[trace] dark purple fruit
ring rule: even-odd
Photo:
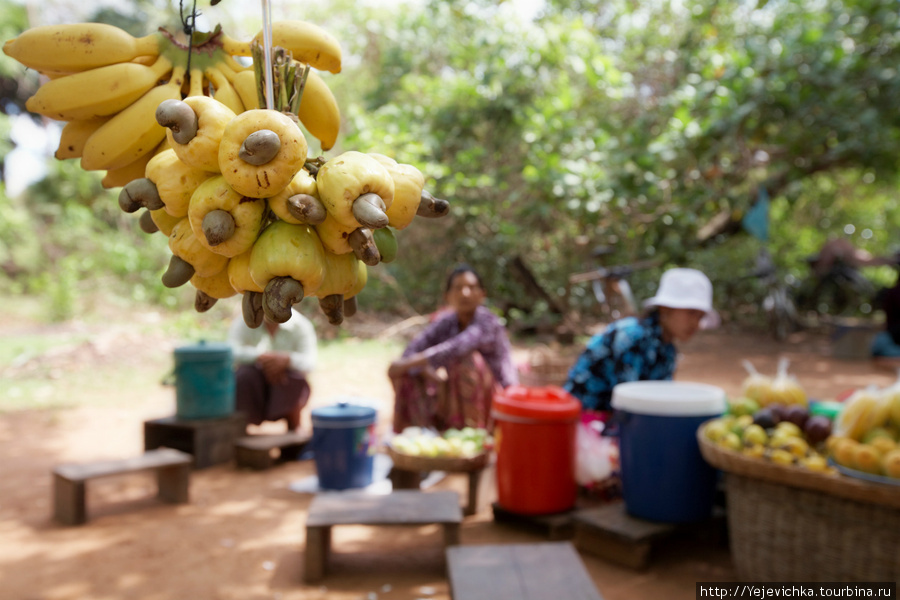
[[[807,408],[800,405],[793,405],[786,408],[784,415],[784,420],[790,421],[796,425],[802,430],[810,416]]]
[[[781,404],[771,404],[767,407],[771,412],[775,420],[776,424],[781,421],[785,420],[787,407]]]
[[[753,417],[753,422],[764,429],[774,428],[778,421],[776,420],[772,410],[768,407],[764,407],[756,412]]]
[[[812,415],[807,420],[804,427],[804,432],[808,442],[811,444],[817,444],[826,440],[831,435],[832,427],[831,419],[823,415]]]

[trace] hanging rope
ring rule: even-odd
[[[183,0],[179,0],[179,10],[182,22],[183,30],[184,34],[188,37],[188,52],[186,72],[190,77],[191,67],[191,62],[193,46],[193,33],[196,28],[196,18],[199,14],[196,7],[196,0],[193,1],[193,5],[190,13],[186,18],[184,14]]]

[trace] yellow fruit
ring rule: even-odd
[[[882,460],[882,464],[883,472],[889,477],[900,479],[900,449],[894,449],[885,454]]]
[[[389,219],[389,225],[396,229],[402,229],[408,226],[416,215],[425,183],[424,177],[420,171],[411,165],[399,163],[393,159],[382,154],[370,153],[369,155],[383,165],[391,176],[394,183],[394,196],[391,205],[387,208],[386,213]]]
[[[188,212],[191,227],[199,242],[214,253],[229,257],[236,256],[245,252],[252,247],[259,234],[266,211],[265,199],[244,197],[229,186],[222,175],[216,175],[207,179],[196,188],[191,196]],[[228,229],[222,229],[227,225]]]
[[[355,229],[363,225],[374,228],[359,221],[358,204],[364,202],[364,195],[374,194],[385,204],[384,210],[389,209],[393,201],[394,191],[394,182],[388,171],[380,162],[365,154],[354,151],[349,151],[327,161],[319,170],[317,176],[317,183],[319,195],[329,214],[341,227]],[[386,226],[389,222],[385,214],[382,226]]]
[[[125,31],[115,26],[99,23],[76,23],[34,27],[5,42],[3,46],[3,52],[27,67],[40,71],[76,72],[129,61],[143,55],[157,55],[162,34],[156,33],[140,38],[135,38]]]
[[[297,113],[299,119],[309,132],[313,136],[320,141],[322,151],[330,150],[334,145],[339,133],[341,122],[341,115],[336,99],[326,83],[315,71],[309,71]]]
[[[789,452],[794,456],[798,458],[806,456],[809,450],[809,447],[807,443],[804,439],[797,437],[790,437],[778,446],[778,448]]]
[[[728,432],[716,442],[720,446],[727,449],[735,451],[740,451],[743,449],[743,445],[738,435],[732,432]]]
[[[725,436],[729,431],[728,427],[724,421],[720,419],[715,419],[706,424],[703,430],[703,435],[709,440],[715,442]]]
[[[165,134],[167,141],[182,162],[191,167],[200,170],[210,172],[220,172],[221,168],[219,164],[219,148],[226,128],[236,115],[234,111],[218,100],[200,95],[186,97],[182,102],[188,105],[196,117],[196,135],[190,140],[184,143],[177,142],[172,129],[167,126]]]
[[[859,444],[854,448],[852,467],[862,471],[875,474],[881,474],[881,465],[882,455],[877,449],[872,446],[864,444]]]
[[[777,464],[784,465],[791,465],[794,463],[795,459],[794,455],[789,451],[781,449],[771,449],[768,455],[769,460]]]
[[[155,87],[173,67],[172,62],[164,57],[159,57],[152,67],[130,62],[114,64],[55,79],[44,84],[25,102],[28,110],[54,119],[67,121],[91,119],[113,115],[121,112]]]
[[[837,438],[832,446],[831,455],[835,462],[843,466],[853,468],[856,447],[860,444],[851,438]]]
[[[300,129],[288,116],[274,110],[259,110],[247,110],[230,121],[224,130],[218,152],[218,160],[219,168],[229,184],[240,194],[256,198],[272,197],[282,191],[302,168],[307,158],[307,143]],[[262,164],[250,164],[241,157],[241,148],[248,136],[264,130],[275,132],[280,143],[274,158]]]
[[[309,22],[298,20],[284,20],[272,23],[271,37],[273,46],[281,47],[290,51],[294,60],[303,63],[307,63],[318,69],[337,73],[341,72],[341,49],[337,40],[329,33],[319,26]],[[232,52],[226,45],[226,51],[233,55],[245,55],[243,45],[234,44]],[[263,44],[263,32],[261,31],[254,37],[254,41]],[[223,40],[227,43],[232,40]]]
[[[897,443],[892,439],[888,437],[877,437],[867,443],[880,452],[881,454],[885,454],[897,448]]]
[[[822,455],[814,454],[800,459],[799,464],[811,471],[820,472],[827,472],[829,468],[827,461]]]
[[[760,425],[754,424],[750,424],[743,430],[742,439],[745,444],[751,444],[763,446],[768,442],[768,435],[765,430]]]
[[[744,447],[742,451],[743,455],[753,458],[763,458],[765,455],[766,449],[764,445],[760,444],[751,444]]]

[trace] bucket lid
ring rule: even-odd
[[[198,344],[194,345],[177,347],[174,351],[176,358],[183,360],[207,360],[231,358],[231,347],[228,343],[214,342],[208,342],[202,339]]]
[[[666,381],[639,381],[619,384],[613,387],[611,405],[615,409],[637,414],[667,416],[713,416],[723,414],[726,409],[726,398],[725,391],[718,387],[701,383]]]
[[[581,410],[581,404],[577,399],[560,387],[554,386],[533,387],[517,385],[513,385],[496,394],[493,401],[495,412],[501,415],[506,415],[546,420],[567,420],[577,417]]]
[[[311,410],[311,416],[314,421],[331,422],[346,422],[370,419],[374,419],[377,411],[371,407],[352,404],[343,401],[330,406],[319,407]]]

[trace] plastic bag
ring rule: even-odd
[[[602,424],[598,420],[591,423],[580,422],[577,427],[576,438],[576,482],[581,486],[590,487],[611,477],[618,469],[618,446],[616,438],[601,436]]]

